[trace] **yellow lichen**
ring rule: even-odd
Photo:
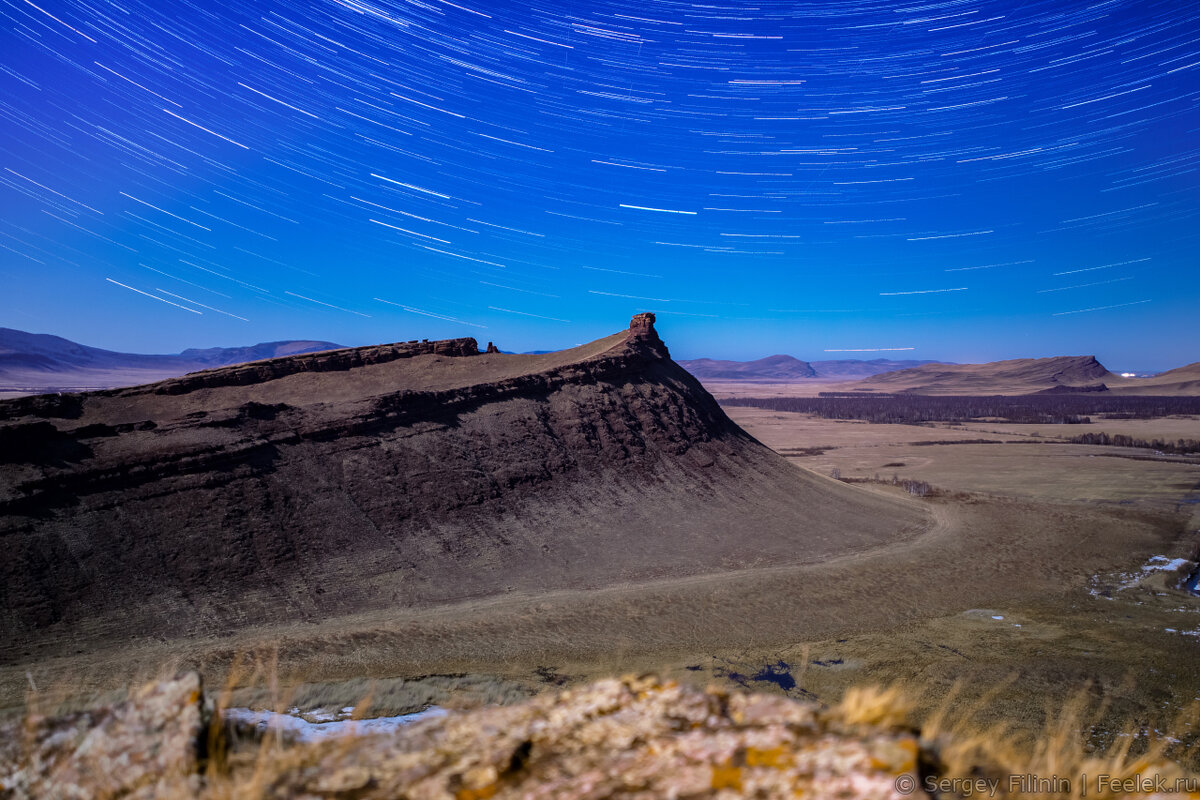
[[[476,788],[461,788],[456,794],[456,800],[487,800],[495,795],[499,788],[499,784],[498,783]]]
[[[745,751],[745,766],[750,767],[769,767],[780,769],[790,766],[793,761],[791,754],[781,746],[769,749],[749,748]]]
[[[728,789],[740,791],[742,787],[742,771],[740,767],[728,765],[714,765],[712,769],[712,778],[711,785],[713,790]]]

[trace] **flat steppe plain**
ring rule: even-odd
[[[42,704],[112,696],[133,680],[185,666],[198,667],[218,686],[238,658],[260,659],[288,697],[289,686],[311,707],[368,690],[367,678],[384,687],[448,679],[520,693],[620,672],[652,671],[696,683],[723,682],[833,702],[849,685],[900,683],[918,693],[918,716],[940,706],[958,682],[957,708],[971,708],[985,694],[978,716],[1035,730],[1064,698],[1081,691],[1106,708],[1092,733],[1101,740],[1131,723],[1166,724],[1200,695],[1200,599],[1179,588],[1180,574],[1151,568],[1177,558],[1194,559],[1200,536],[1200,459],[1157,455],[1151,450],[1064,444],[1055,440],[1085,432],[1125,433],[1140,438],[1200,438],[1200,418],[1097,421],[1090,425],[882,425],[747,408],[726,408],[736,423],[797,466],[827,477],[835,468],[860,491],[901,497],[927,514],[931,524],[919,536],[813,563],[781,565],[770,560],[733,570],[583,591],[523,592],[420,610],[402,609],[239,632],[227,637],[116,641],[88,652],[0,666],[0,704],[14,713],[34,684]],[[420,696],[387,690],[374,705],[380,713],[420,707]],[[909,498],[890,478],[928,481],[939,491],[929,498]],[[762,384],[736,387],[741,396],[764,396]],[[717,397],[730,394],[724,385],[710,385]],[[1002,444],[971,444],[972,439],[1002,440]]]

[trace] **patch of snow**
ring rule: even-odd
[[[357,720],[337,719],[328,712],[308,715],[319,720],[329,716],[332,721],[310,722],[294,714],[252,710],[248,708],[231,708],[224,711],[224,719],[253,725],[261,731],[276,730],[289,734],[299,741],[310,742],[335,737],[374,735],[390,733],[421,720],[443,716],[448,712],[434,705],[422,711],[403,715]],[[343,713],[353,712],[353,707],[348,707]]]
[[[320,724],[338,721],[344,718],[342,715],[322,709],[318,709],[305,715],[308,721]],[[289,710],[289,714],[296,715],[299,712]]]
[[[992,615],[991,619],[996,620],[1002,620],[1005,618],[1001,615]]]
[[[1103,597],[1113,600],[1112,593],[1121,591],[1138,586],[1148,575],[1152,573],[1176,570],[1190,563],[1189,559],[1179,558],[1172,559],[1162,555],[1155,555],[1148,559],[1146,563],[1139,568],[1137,572],[1115,573],[1093,576],[1090,582],[1089,594],[1095,597]]]
[[[1176,569],[1188,563],[1188,559],[1181,558],[1169,559],[1166,556],[1158,555],[1150,558],[1147,563],[1141,567],[1141,572],[1164,571],[1168,571]]]

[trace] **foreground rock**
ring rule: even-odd
[[[904,706],[897,691],[851,690],[833,709],[780,697],[711,688],[705,690],[631,676],[540,696],[515,705],[456,712],[397,728],[365,731],[306,741],[226,720],[209,726],[198,676],[193,674],[145,687],[126,703],[95,711],[0,726],[0,800],[102,798],[109,800],[470,800],[530,798],[573,800],[608,798],[837,798],[859,800],[941,797],[1046,798],[1195,797],[1200,779],[1181,770],[1159,745],[1133,755],[1123,746],[1101,754],[1082,747],[1073,724],[1038,740],[1015,738],[1001,729],[984,730],[942,719],[923,733],[904,726]]]
[[[707,797],[723,793],[736,796],[886,798],[904,796],[895,788],[898,776],[916,777],[918,743],[911,733],[868,727],[856,728],[822,716],[816,707],[773,696],[698,690],[648,679],[605,680],[587,687],[544,696],[518,706],[484,709],[419,725],[397,737],[368,737],[351,750],[341,743],[313,747],[299,765],[280,769],[264,781],[267,796],[282,798],[353,797],[360,798],[478,798]]]
[[[207,737],[195,675],[145,688],[134,700],[107,710],[53,720],[35,720],[24,733],[8,728],[0,755],[0,796],[25,797],[185,798],[198,797],[481,799],[486,798],[714,797],[718,796],[884,798],[911,796],[897,789],[915,785],[919,745],[912,733],[842,712],[823,713],[815,706],[779,697],[689,688],[651,678],[607,680],[511,706],[486,708],[427,721],[400,732],[274,749],[269,736],[243,768],[199,774],[198,756]]]
[[[193,673],[174,680],[147,685],[128,702],[106,708],[57,717],[32,716],[23,722],[0,726],[0,798],[53,798],[67,800],[94,798],[156,798],[184,792],[197,793],[201,787],[199,772],[206,745],[209,723],[200,677]]]

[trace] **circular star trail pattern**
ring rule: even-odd
[[[0,5],[0,311],[7,326],[58,334],[114,349],[156,350],[306,336],[358,343],[472,335],[514,350],[567,346],[612,331],[632,312],[654,309],[679,354],[751,358],[782,350],[814,358],[824,351],[914,348],[914,356],[966,360],[1087,352],[1161,369],[1195,358],[1197,180],[1200,83],[1200,5],[1175,0],[724,3],[604,0],[589,4],[362,0],[274,3],[5,0]]]

